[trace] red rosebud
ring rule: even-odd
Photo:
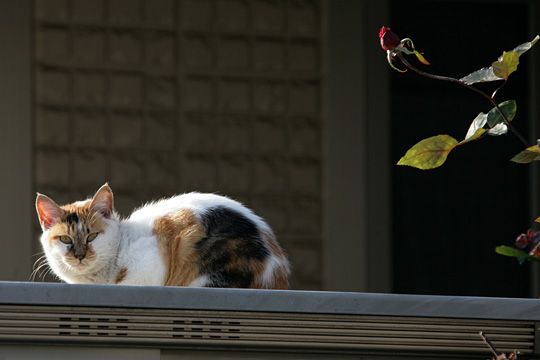
[[[540,241],[540,232],[537,231],[533,234],[535,235],[529,236],[529,238],[530,242],[535,245],[536,244]]]
[[[383,50],[387,51],[392,49],[399,45],[400,41],[400,38],[393,32],[392,32],[390,28],[385,26],[382,26],[379,32],[380,43]]]
[[[515,245],[516,247],[521,249],[526,248],[529,243],[529,237],[525,234],[521,234],[516,238],[515,243]]]

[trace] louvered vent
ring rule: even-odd
[[[61,342],[115,344],[132,344],[152,346],[212,345],[293,348],[316,350],[342,349],[347,350],[385,350],[476,353],[488,351],[478,336],[478,331],[485,331],[500,351],[517,350],[524,354],[534,352],[534,323],[518,321],[450,319],[413,317],[271,313],[220,311],[125,309],[42,306],[22,306],[0,305],[0,341]]]

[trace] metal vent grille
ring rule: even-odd
[[[320,350],[340,349],[347,350],[386,350],[473,353],[488,352],[478,335],[478,331],[485,331],[500,351],[517,350],[524,354],[534,353],[534,322],[512,321],[427,318],[413,317],[269,313],[174,310],[120,309],[23,306],[2,305],[0,309],[0,341],[62,342],[113,344],[136,344],[140,346],[163,346],[174,347],[188,345],[250,346],[254,347],[293,348]]]

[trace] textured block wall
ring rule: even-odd
[[[117,208],[124,215],[143,202],[151,199],[194,190],[220,193],[239,199],[267,219],[289,253],[294,266],[294,288],[319,288],[321,284],[321,85],[322,10],[319,1],[273,0],[34,0],[34,180],[36,190],[50,195],[61,202],[87,197],[107,180],[115,191]]]

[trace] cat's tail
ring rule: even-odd
[[[256,283],[257,287],[269,289],[280,289],[285,290],[289,288],[290,264],[284,251],[279,245],[273,232],[270,229],[261,231],[261,236],[270,253],[264,263],[264,267],[261,272],[257,275]]]

